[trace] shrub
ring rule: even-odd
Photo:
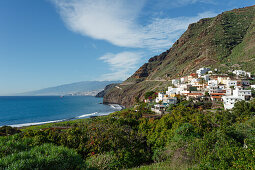
[[[147,99],[155,99],[157,96],[156,92],[152,91],[148,91],[150,92],[146,92],[144,96],[146,100]]]
[[[41,146],[36,146],[34,147],[30,150],[12,154],[7,156],[0,159],[0,167],[4,169],[16,170],[23,169],[50,169],[54,170],[75,169],[80,169],[84,167],[85,169],[85,167],[84,163],[82,159],[74,150],[70,149],[60,146],[55,146],[52,144],[45,144]]]
[[[162,162],[166,161],[169,157],[170,155],[166,152],[166,148],[159,148],[155,150],[154,149],[153,157],[152,155],[152,160],[156,163]]]
[[[190,140],[190,139],[195,137],[199,137],[199,134],[195,132],[195,130],[194,126],[188,123],[186,123],[182,124],[178,129],[176,129],[173,139],[176,141],[183,140],[183,141]]]
[[[10,136],[0,137],[0,158],[7,156],[7,155],[16,153],[30,149],[34,144],[32,138],[26,138],[22,139],[19,135],[12,135],[14,136]]]
[[[87,160],[88,168],[93,169],[116,169],[120,167],[122,165],[120,164],[119,164],[117,156],[112,152],[108,152],[106,153],[95,155],[91,157]]]
[[[22,132],[16,128],[13,128],[9,126],[2,126],[4,127],[0,127],[0,136],[4,136],[11,135]]]

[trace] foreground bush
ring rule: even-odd
[[[22,132],[16,128],[13,128],[9,126],[2,126],[4,127],[0,127],[0,136],[6,136],[11,135]]]
[[[112,152],[110,152],[106,153],[92,156],[93,157],[89,158],[87,162],[89,170],[90,169],[100,169],[98,170],[105,169],[116,169],[121,166],[121,165],[118,160],[117,156]]]
[[[20,170],[21,169],[52,169],[57,170],[74,169],[78,169],[85,168],[84,163],[81,157],[74,150],[59,146],[55,146],[52,144],[45,144],[43,145],[34,147],[30,150],[28,151],[24,151],[10,155],[7,156],[0,159],[0,169]]]
[[[29,150],[33,145],[34,147],[34,143],[32,138],[21,138],[21,136],[17,135],[9,136],[0,137],[0,158],[4,157],[10,154],[14,154],[19,152]]]

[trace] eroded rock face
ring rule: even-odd
[[[173,45],[169,50],[157,56],[150,58],[149,61],[142,66],[129,78],[124,82],[133,83],[121,87],[121,89],[117,88],[114,88],[107,93],[104,98],[104,103],[115,103],[127,106],[132,106],[138,97],[141,101],[145,92],[155,89],[161,86],[163,87],[162,82],[158,81],[153,82],[153,80],[168,80],[187,75],[194,72],[201,67],[208,67],[217,68],[223,70],[233,69],[234,66],[238,64],[239,68],[237,69],[244,69],[253,73],[255,73],[255,60],[253,55],[255,52],[254,45],[255,47],[255,28],[255,8],[253,5],[252,7],[237,9],[223,13],[213,18],[202,19],[198,22],[190,25],[187,30]],[[238,47],[240,43],[242,48]],[[254,49],[254,53],[250,51]],[[239,49],[235,50],[236,46]],[[231,60],[231,66],[229,63]]]
[[[138,69],[133,75],[133,77],[137,79],[145,77],[148,77],[149,73],[148,67],[148,63],[146,63]]]
[[[104,97],[106,93],[116,86],[117,85],[119,84],[110,84],[106,86],[103,91],[99,92],[95,97]]]

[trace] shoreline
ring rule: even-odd
[[[9,126],[15,128],[21,128],[33,126],[48,124],[53,123],[57,123],[70,121],[75,120],[91,118],[95,117],[106,116],[117,111],[120,111],[124,109],[126,107],[116,104],[104,104],[107,105],[113,108],[113,109],[117,109],[114,111],[104,113],[100,113],[96,112],[92,113],[84,114],[76,117],[70,118],[59,120],[55,120],[39,122],[23,123],[19,124],[7,125],[0,126],[1,127],[5,126]]]

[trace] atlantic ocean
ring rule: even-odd
[[[84,118],[88,118],[92,116],[97,116],[106,115],[113,112],[121,109],[121,107],[117,105],[108,105],[100,104],[103,102],[103,98],[98,98],[91,96],[66,96],[62,97],[58,96],[0,96],[0,126],[8,125],[9,126],[18,127],[56,122]]]

